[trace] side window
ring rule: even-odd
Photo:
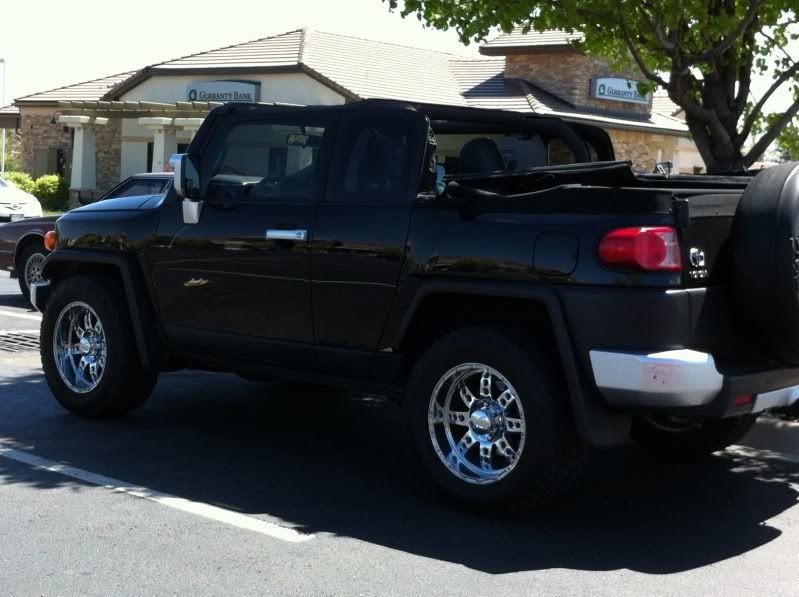
[[[409,178],[410,142],[410,126],[405,120],[387,118],[365,121],[357,121],[344,137],[342,144],[335,153],[342,157],[338,165],[333,198],[338,201],[403,201],[407,196]]]
[[[271,122],[241,122],[225,125],[216,131],[202,159],[201,168],[201,190],[206,199],[233,200],[259,200],[267,198],[307,199],[313,196],[314,175],[325,130],[324,122],[314,119],[297,120],[288,119]]]

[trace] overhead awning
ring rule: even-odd
[[[0,129],[18,129],[20,121],[19,109],[16,106],[11,105],[0,108]]]

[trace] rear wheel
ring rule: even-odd
[[[700,458],[721,450],[739,441],[750,431],[757,419],[756,416],[748,415],[723,419],[695,419],[666,416],[653,416],[639,417],[634,420],[631,431],[631,438],[642,446],[663,457],[683,459]]]
[[[151,393],[157,379],[157,374],[143,370],[133,339],[133,331],[124,306],[125,300],[110,279],[90,276],[77,276],[65,280],[56,286],[43,315],[41,333],[41,358],[46,380],[57,401],[66,409],[75,414],[91,417],[105,417],[123,414],[141,406]]]
[[[47,252],[43,244],[37,243],[33,243],[24,248],[18,260],[18,281],[20,289],[26,299],[30,300],[30,291],[31,285],[35,282],[40,282],[44,281],[42,274],[43,265],[47,255]]]
[[[509,333],[489,328],[475,328],[455,332],[435,342],[420,358],[413,371],[406,390],[405,409],[410,434],[424,469],[441,488],[459,500],[474,504],[522,500],[527,504],[538,504],[550,501],[563,493],[573,484],[579,470],[580,450],[562,386],[551,373],[554,369],[542,351]]]

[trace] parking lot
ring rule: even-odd
[[[40,318],[25,305],[14,281],[0,273],[0,592],[4,595],[246,595],[668,595],[799,595],[799,505],[799,425],[764,419],[742,445],[698,465],[656,463],[631,445],[591,455],[578,491],[557,505],[539,512],[463,511],[441,498],[412,466],[396,406],[378,398],[308,390],[294,384],[256,384],[225,374],[182,372],[163,375],[151,400],[139,411],[119,421],[85,421],[62,412],[48,392],[34,347]]]

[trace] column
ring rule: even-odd
[[[180,127],[183,131],[184,130],[190,131],[191,139],[193,140],[196,133],[204,120],[204,118],[175,118],[174,123],[176,127]]]
[[[174,124],[174,119],[166,117],[143,117],[138,119],[138,122],[153,131],[154,136],[153,155],[151,169],[154,172],[162,172],[166,170],[171,155],[177,152],[176,130]]]
[[[71,178],[70,185],[71,189],[82,190],[96,190],[96,141],[95,126],[107,124],[108,119],[79,115],[59,116],[59,122],[73,129],[74,131]]]

